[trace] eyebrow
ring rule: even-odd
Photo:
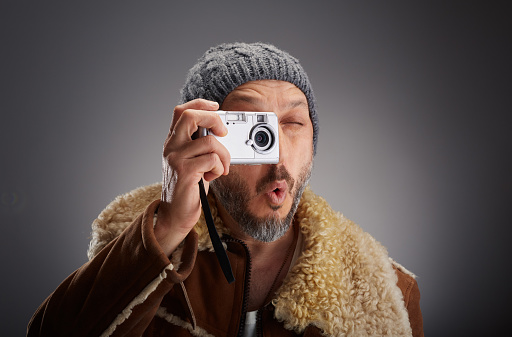
[[[306,102],[302,100],[293,100],[295,101],[290,101],[287,105],[287,107],[291,109],[294,108],[304,106],[305,108],[309,108],[307,102]]]

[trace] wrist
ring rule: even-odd
[[[155,237],[163,252],[164,252],[169,258],[176,249],[187,236],[193,226],[182,226],[184,221],[181,221],[175,217],[171,216],[171,213],[169,209],[169,203],[161,201],[157,211],[153,229]]]

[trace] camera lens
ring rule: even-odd
[[[258,147],[265,147],[267,146],[269,141],[269,137],[267,133],[261,130],[255,133],[254,140],[255,142]]]
[[[272,151],[275,145],[275,138],[273,128],[266,124],[259,124],[254,127],[251,132],[251,138],[253,141],[253,147],[256,152],[263,154],[267,153],[270,151]]]

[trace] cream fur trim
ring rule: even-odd
[[[156,313],[156,317],[157,316],[164,319],[168,322],[172,324],[183,328],[189,331],[192,336],[201,337],[213,337],[215,336],[210,334],[202,328],[198,327],[194,328],[190,323],[185,321],[178,317],[167,312],[164,307],[159,307]]]
[[[161,272],[159,276],[143,289],[140,294],[136,296],[118,316],[114,320],[111,324],[103,333],[100,337],[104,337],[111,336],[118,326],[128,319],[132,312],[134,307],[143,303],[147,299],[149,295],[155,291],[158,286],[167,276],[167,272],[174,269],[172,264],[170,264]]]
[[[401,291],[396,285],[397,277],[385,248],[357,225],[340,214],[333,211],[325,200],[307,188],[304,193],[296,215],[304,238],[304,250],[299,256],[273,301],[276,318],[282,321],[286,328],[301,332],[310,324],[317,326],[327,335],[338,336],[408,336],[412,334]],[[160,198],[161,186],[159,183],[137,189],[117,198],[104,210],[93,224],[93,233],[88,254],[90,259],[111,240],[121,233],[145,208],[152,201]],[[199,234],[199,250],[212,250],[211,243],[202,215],[194,229]],[[226,230],[217,214],[214,198],[209,197],[214,222],[221,236]],[[406,269],[396,264],[399,269],[411,275]]]
[[[143,212],[148,205],[156,199],[160,199],[161,191],[161,183],[154,184],[138,188],[117,197],[101,212],[96,220],[92,224],[92,236],[87,254],[89,259],[91,259],[112,240],[121,234],[121,232],[133,222],[139,214]]]
[[[304,193],[295,219],[301,219],[299,225],[304,236],[304,249],[289,273],[273,302],[276,309],[275,316],[284,323],[286,328],[301,332],[311,323],[328,335],[337,336],[407,336],[412,334],[406,309],[404,305],[401,291],[396,285],[397,277],[388,258],[386,250],[368,234],[342,215],[333,211],[324,199],[315,195],[308,188]]]

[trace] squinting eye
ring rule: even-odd
[[[283,124],[294,125],[298,125],[300,126],[305,125],[301,122],[297,121],[289,121],[291,122],[287,122]]]

